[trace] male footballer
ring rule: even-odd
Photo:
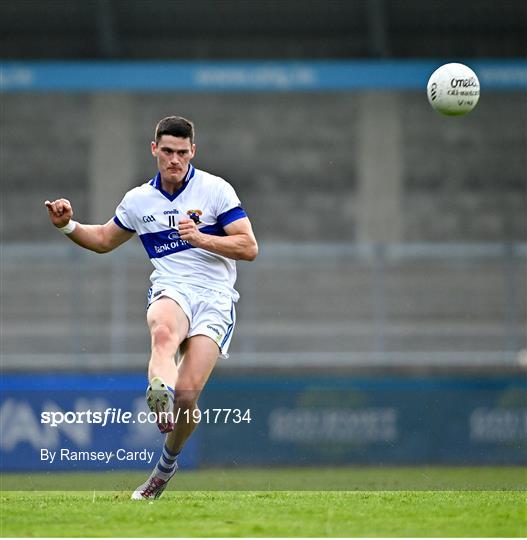
[[[177,469],[177,457],[186,441],[196,426],[192,414],[176,414],[175,411],[193,411],[219,356],[227,354],[235,323],[235,302],[240,298],[234,287],[236,276],[236,260],[254,260],[259,250],[251,224],[232,186],[223,179],[193,167],[191,161],[196,152],[193,123],[181,117],[172,116],[162,119],[157,125],[151,151],[157,162],[158,172],[151,180],[127,192],[112,218],[105,225],[84,225],[72,220],[73,208],[65,198],[45,202],[51,222],[74,242],[84,248],[100,253],[109,252],[128,240],[137,232],[154,267],[148,298],[147,321],[151,337],[151,354],[148,369],[147,405],[157,414],[159,431],[167,434],[161,457],[151,475],[132,495],[133,500],[158,498]]]

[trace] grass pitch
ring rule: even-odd
[[[327,480],[327,490],[303,491],[296,487],[294,491],[227,491],[239,488],[241,482],[247,485],[256,484],[263,471],[254,470],[234,471],[206,471],[179,473],[174,485],[175,491],[167,491],[158,501],[130,501],[130,492],[118,491],[3,491],[1,501],[1,536],[22,537],[32,536],[61,537],[89,536],[98,537],[283,537],[365,537],[369,536],[408,537],[522,537],[527,535],[527,511],[525,491],[525,469],[471,468],[406,468],[372,469],[346,468],[342,469],[276,469],[266,472],[271,486],[280,477],[301,482],[312,474]],[[394,490],[395,477],[399,477],[401,486],[409,487],[407,476],[429,480],[419,488]],[[332,491],[336,477],[346,480],[351,491]],[[223,482],[223,490],[184,490],[206,483],[207,476],[213,489]],[[116,485],[123,481],[123,473],[106,473],[103,481],[113,480]],[[373,489],[356,489],[358,476],[364,484],[369,477]],[[430,489],[434,475],[443,479],[443,488]],[[481,489],[472,484],[475,476],[480,486],[492,489]],[[457,482],[457,488],[446,486]],[[382,477],[387,479],[383,490]],[[463,485],[474,488],[465,491]]]

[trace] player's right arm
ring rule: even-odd
[[[98,253],[106,253],[111,251],[131,238],[134,233],[123,229],[117,225],[112,219],[103,225],[88,225],[77,223],[74,230],[66,235],[75,243],[85,248]],[[52,223],[58,228],[65,227],[70,221],[73,215],[73,210],[70,202],[66,199],[58,199],[54,201],[45,201],[49,217]]]

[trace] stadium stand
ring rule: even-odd
[[[526,345],[527,294],[525,289],[527,221],[526,177],[527,165],[527,102],[524,90],[484,91],[479,107],[461,122],[432,114],[423,91],[390,91],[390,99],[374,90],[349,92],[123,93],[118,96],[127,103],[132,174],[121,192],[145,181],[154,173],[148,150],[153,124],[164,115],[182,113],[196,121],[199,151],[194,164],[228,178],[235,186],[252,219],[262,248],[260,257],[247,269],[240,263],[239,288],[244,298],[239,310],[239,331],[233,344],[233,359],[261,354],[309,354],[358,355],[464,352],[478,357],[510,358]],[[285,0],[266,2],[162,2],[133,0],[81,2],[27,0],[0,3],[0,29],[4,60],[177,59],[321,59],[523,57],[527,54],[527,3],[514,0],[501,2],[498,11],[494,0],[461,3],[452,1],[354,2]],[[4,195],[0,233],[3,243],[3,293],[2,352],[6,368],[25,365],[91,368],[82,355],[96,355],[101,368],[114,361],[116,367],[143,367],[148,341],[144,320],[144,298],[150,269],[138,240],[107,257],[85,253],[61,239],[46,220],[42,201],[62,195],[74,203],[76,219],[89,222],[93,214],[95,181],[112,183],[113,177],[98,178],[92,155],[106,128],[93,118],[111,116],[104,94],[55,92],[33,94],[14,92],[2,94],[2,176]],[[364,145],[375,156],[376,146],[361,144],[362,122],[374,100],[380,99],[394,123],[398,153],[397,236],[384,248],[365,239],[361,226]],[[387,176],[372,195],[380,203],[393,195],[382,188],[393,180]],[[113,210],[119,198],[104,202]],[[387,159],[380,147],[379,160]]]
[[[60,59],[115,58],[144,59],[176,58],[187,59],[210,58],[334,58],[397,57],[401,58],[465,56],[496,57],[521,57],[527,55],[527,44],[524,38],[527,18],[527,8],[523,0],[504,0],[497,10],[495,0],[460,3],[454,0],[443,0],[392,2],[384,0],[344,2],[337,0],[275,0],[263,2],[240,2],[235,0],[205,1],[180,0],[173,2],[150,0],[146,9],[143,0],[103,0],[87,2],[71,2],[63,0],[26,0],[18,3],[2,2],[0,9],[0,28],[4,58],[56,58]]]
[[[333,223],[330,242],[357,241],[358,139],[359,93],[296,94],[291,107],[291,94],[219,94],[206,96],[162,93],[131,96],[134,132],[126,135],[133,141],[134,175],[121,193],[153,176],[153,163],[149,151],[152,127],[157,119],[180,110],[196,122],[199,151],[195,160],[196,166],[222,175],[234,184],[250,214],[261,241],[327,241],[326,223]],[[524,196],[527,164],[527,133],[525,126],[526,97],[522,92],[508,92],[506,101],[498,94],[487,93],[483,99],[490,105],[464,119],[463,125],[431,115],[424,97],[410,92],[399,94],[397,103],[401,134],[403,188],[401,206],[403,233],[401,241],[420,242],[500,242],[523,241],[527,235],[527,202]],[[3,145],[6,153],[13,157],[4,163],[5,185],[11,203],[5,207],[2,238],[8,241],[56,240],[55,231],[43,225],[40,204],[48,197],[64,196],[74,202],[78,220],[90,220],[90,154],[95,139],[102,135],[92,129],[91,102],[88,94],[48,94],[30,101],[22,94],[5,94]],[[29,155],[22,144],[29,126],[39,137],[39,143]],[[488,130],[495,121],[507,126],[505,130]],[[381,185],[377,198],[386,197]],[[481,148],[494,148],[491,156]],[[277,219],[269,220],[269,208]],[[284,221],[287,221],[287,233],[284,237]]]

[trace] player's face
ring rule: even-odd
[[[190,161],[195,156],[195,145],[191,143],[189,138],[185,139],[168,135],[163,135],[157,144],[153,141],[151,147],[153,156],[156,157],[158,168],[160,172],[162,181],[168,184],[179,185],[183,180],[188,170]]]

